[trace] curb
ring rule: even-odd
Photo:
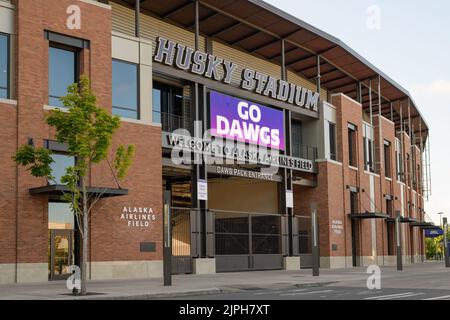
[[[214,294],[235,293],[241,291],[236,289],[230,288],[211,288],[209,289],[203,289],[184,291],[160,293],[137,294],[121,295],[105,296],[79,297],[73,297],[72,300],[140,300],[159,299],[177,297],[182,297],[198,295],[210,295]]]
[[[120,295],[106,296],[101,295],[97,296],[77,297],[73,297],[72,300],[140,300],[159,299],[179,297],[197,296],[206,295],[224,294],[231,293],[245,292],[249,290],[244,287],[232,287],[228,288],[223,286],[222,288],[214,288],[193,290],[173,292],[159,293],[137,294]],[[263,286],[257,288],[257,289],[264,290],[276,289],[278,290],[282,289],[297,288],[307,288],[327,286],[328,285],[337,283],[340,281],[329,281],[325,282],[301,283],[281,287]]]

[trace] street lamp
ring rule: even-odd
[[[442,227],[442,215],[445,213],[443,212],[438,212],[440,213],[436,213],[440,216],[440,227]]]

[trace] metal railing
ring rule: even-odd
[[[168,132],[172,132],[178,129],[184,129],[191,130],[192,127],[192,123],[189,117],[172,114],[163,112],[153,111],[153,122],[157,123],[161,123],[162,131]]]
[[[315,161],[317,158],[317,147],[308,146],[306,145],[293,143],[292,146],[292,156],[295,157]]]

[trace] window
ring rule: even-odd
[[[50,47],[49,50],[49,105],[53,106],[62,107],[63,105],[59,98],[67,95],[67,87],[78,81],[78,62],[77,64],[78,54],[76,51],[67,49],[62,47]]]
[[[373,127],[367,124],[364,124],[363,140],[364,150],[364,169],[367,171],[371,172],[375,172],[374,167],[374,134]]]
[[[329,145],[330,159],[333,160],[337,160],[336,149],[336,124],[329,122]]]
[[[171,132],[176,129],[184,128],[186,120],[183,113],[184,105],[183,88],[181,87],[167,85],[158,82],[154,82],[152,95],[153,105],[153,122],[162,124],[163,131]]]
[[[138,65],[131,63],[116,60],[112,60],[112,113],[125,118],[136,119],[140,118],[138,105]]]
[[[396,138],[396,166],[397,176],[397,180],[403,182],[405,181],[403,163],[403,153],[402,146],[400,140]]]
[[[302,123],[299,121],[293,120],[291,124],[291,128],[292,148],[292,154],[294,157],[298,157],[300,158],[305,156],[307,155],[303,155],[304,151],[302,149]]]
[[[391,144],[390,142],[385,140],[384,143],[384,160],[385,176],[389,178],[393,177],[392,176],[391,171]]]
[[[62,184],[61,179],[66,173],[66,168],[71,167],[69,166],[74,166],[75,162],[75,161],[74,157],[59,153],[53,153],[52,156],[54,162],[51,163],[52,174],[54,178],[54,181],[51,181],[50,184]]]
[[[357,168],[356,146],[356,126],[352,124],[348,124],[348,147],[349,165]]]
[[[10,56],[9,47],[9,36],[4,34],[0,34],[0,98],[9,99],[9,74],[10,70],[9,65]]]
[[[75,229],[75,225],[74,216],[71,210],[70,204],[61,202],[48,202],[48,229],[55,229],[60,230],[67,229],[71,230]]]

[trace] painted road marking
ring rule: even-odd
[[[391,300],[396,299],[409,298],[415,296],[424,295],[424,293],[417,293],[413,294],[401,296],[387,298],[377,299],[381,301],[382,300]]]
[[[423,295],[423,293],[419,293],[408,292],[404,293],[394,294],[381,296],[369,297],[363,299],[365,300],[385,300],[398,299],[411,297],[419,295]]]
[[[261,295],[276,294],[282,293],[285,291],[272,291],[269,290],[269,291],[260,292],[256,293],[253,294],[257,295]]]
[[[284,294],[280,294],[280,296],[289,296],[302,295],[309,294],[326,293],[332,292],[335,290],[322,290],[320,291],[316,291],[304,292],[290,293]]]
[[[384,292],[381,290],[374,290],[372,291],[363,291],[358,293],[358,295],[364,295],[379,294]]]
[[[255,295],[261,295],[274,294],[278,294],[290,292],[300,292],[308,290],[306,289],[295,289],[295,290],[275,291],[268,291],[255,293]]]
[[[424,299],[422,300],[445,300],[450,299],[450,295],[447,295],[445,296],[436,297]]]
[[[363,298],[366,300],[376,299],[390,297],[397,296],[401,296],[410,294],[414,294],[412,292],[408,292],[406,293],[391,294],[389,295],[378,296]]]

